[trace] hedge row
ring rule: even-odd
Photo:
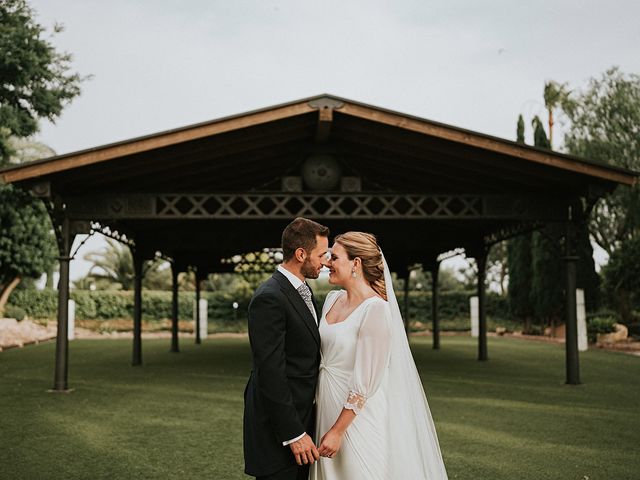
[[[131,318],[133,314],[133,291],[84,291],[76,290],[70,292],[70,296],[76,303],[76,318],[85,320],[96,319],[108,319]],[[57,314],[57,292],[49,290],[22,290],[13,292],[9,300],[12,305],[22,308],[31,318],[55,318]],[[202,292],[201,297],[208,300],[208,318],[223,321],[233,321],[235,317],[233,306],[233,302],[239,302],[238,317],[244,318],[250,298],[234,298],[231,294],[215,292]],[[172,300],[171,292],[163,291],[143,291],[142,298],[142,319],[151,321],[171,318]],[[179,292],[178,313],[180,319],[193,319],[193,309],[195,298],[194,292]]]
[[[133,314],[133,291],[88,291],[74,290],[69,294],[76,303],[76,318],[85,320],[131,318]],[[230,293],[212,292],[202,292],[201,296],[208,300],[208,317],[210,321],[233,322],[238,316],[238,321],[246,322],[246,313],[250,299],[248,295],[234,295]],[[24,310],[32,318],[55,318],[57,314],[57,292],[50,290],[16,290],[11,295],[9,303]],[[440,292],[439,299],[439,318],[444,321],[469,317],[469,298],[475,292]],[[143,320],[159,320],[171,318],[171,292],[145,290],[142,294],[142,312]],[[431,322],[431,296],[429,292],[416,292],[409,293],[410,321]],[[508,300],[496,294],[487,293],[487,313],[489,317],[505,319],[509,317]],[[193,319],[194,292],[179,292],[179,319]],[[317,301],[321,306],[327,293],[317,292]],[[397,294],[401,309],[405,308],[402,294]],[[234,313],[233,302],[238,302],[240,308]]]

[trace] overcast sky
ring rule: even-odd
[[[327,93],[514,140],[517,115],[523,113],[528,124],[534,114],[544,115],[542,92],[545,80],[567,81],[571,87],[583,87],[588,79],[615,65],[629,73],[640,73],[640,1],[555,0],[431,1],[427,0],[359,1],[131,0],[29,0],[44,27],[62,23],[66,31],[53,37],[55,46],[72,54],[74,70],[93,77],[83,83],[82,95],[71,103],[56,124],[43,124],[37,138],[60,154],[323,93]],[[86,271],[81,262],[73,262],[72,279]],[[95,248],[91,241],[82,250]]]

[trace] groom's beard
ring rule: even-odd
[[[301,267],[301,272],[302,274],[305,278],[316,279],[320,276],[318,271],[311,263],[308,259],[305,259],[302,266]]]

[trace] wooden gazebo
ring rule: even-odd
[[[48,204],[60,247],[60,276],[55,391],[67,391],[67,313],[70,249],[74,235],[92,230],[127,238],[133,250],[136,275],[135,289],[133,365],[141,365],[141,282],[143,261],[159,251],[171,258],[174,283],[172,351],[178,351],[177,308],[177,273],[191,266],[200,278],[211,272],[229,271],[220,260],[235,254],[278,245],[282,229],[294,216],[305,216],[326,223],[334,233],[354,229],[376,233],[393,270],[405,278],[410,264],[423,263],[437,279],[440,254],[460,247],[477,260],[480,313],[479,360],[487,360],[484,275],[487,251],[494,242],[552,223],[563,225],[566,274],[566,383],[579,384],[575,287],[576,277],[575,230],[596,200],[621,184],[634,185],[638,174],[598,162],[540,149],[328,95],[320,96],[8,168],[0,171],[0,180],[29,189]],[[437,284],[434,280],[433,346],[438,349]]]

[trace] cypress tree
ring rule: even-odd
[[[550,144],[543,126],[542,122],[538,116],[535,116],[532,121],[532,125],[534,129],[534,146],[546,149],[550,149]]]
[[[552,228],[548,228],[543,232],[534,232],[532,240],[532,281],[530,298],[534,308],[535,315],[544,331],[545,326],[554,325],[562,316],[564,301],[564,263],[562,259],[562,249]]]
[[[532,319],[534,312],[530,296],[532,275],[532,246],[531,242],[532,236],[528,233],[514,238],[509,241],[507,247],[507,251],[508,255],[507,259],[509,275],[508,294],[511,315],[523,322],[523,329],[525,333],[529,333]]]
[[[516,135],[517,133],[517,142],[520,143],[524,144],[525,142],[525,127],[524,120],[522,114],[520,114],[518,118]]]
[[[524,333],[530,332],[530,323],[534,313],[530,297],[532,273],[532,257],[531,234],[528,233],[512,239],[508,241],[507,248],[507,262],[509,275],[508,294],[511,315],[523,321]],[[522,115],[519,115],[516,132],[518,142],[524,144],[525,126]]]
[[[540,322],[543,330],[545,325],[554,325],[556,320],[560,319],[563,311],[564,289],[563,262],[562,257],[563,253],[562,246],[557,239],[560,235],[554,235],[553,228],[548,228],[543,232],[534,232],[532,243],[532,268],[533,272],[531,293],[530,297],[533,305],[536,317]],[[537,115],[532,122],[534,130],[534,142],[536,147],[549,149],[550,145],[542,122]]]

